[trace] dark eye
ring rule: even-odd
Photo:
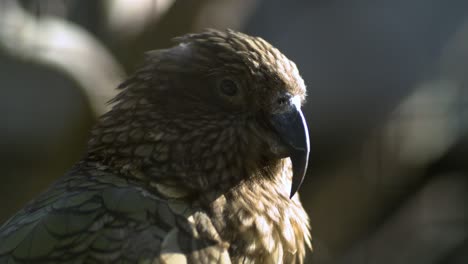
[[[238,90],[237,84],[233,80],[227,79],[223,79],[220,83],[220,87],[219,87],[222,93],[228,96],[233,96],[237,94]]]

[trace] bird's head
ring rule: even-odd
[[[202,33],[186,35],[175,39],[179,44],[168,49],[149,52],[145,64],[121,86],[122,91],[114,100],[115,104],[112,110],[102,118],[94,132],[90,145],[91,152],[113,161],[120,166],[129,166],[124,162],[138,165],[156,178],[175,177],[194,189],[231,183],[249,176],[254,171],[268,171],[268,167],[276,167],[282,158],[290,157],[292,162],[293,180],[290,195],[294,195],[302,182],[307,166],[309,151],[309,140],[307,126],[301,111],[301,105],[305,98],[306,89],[295,64],[263,39],[230,30],[224,31],[209,30]]]

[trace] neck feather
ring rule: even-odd
[[[191,191],[227,190],[250,178],[270,178],[276,174],[273,169],[279,161],[268,161],[263,157],[260,150],[264,147],[260,140],[254,138],[246,121],[241,121],[235,116],[229,116],[218,114],[192,115],[198,117],[184,116],[176,116],[169,119],[159,112],[147,112],[143,113],[122,109],[126,111],[114,110],[103,116],[100,121],[92,132],[92,138],[89,143],[87,157],[100,162],[120,172],[123,176],[140,178],[145,181],[184,187]]]

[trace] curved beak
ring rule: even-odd
[[[302,184],[307,169],[310,147],[308,128],[305,119],[301,110],[296,104],[290,103],[289,109],[285,112],[274,114],[271,120],[273,126],[280,138],[286,146],[289,153],[288,154],[292,163],[293,174],[290,194],[290,198],[292,198]]]

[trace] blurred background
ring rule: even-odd
[[[303,202],[311,218],[314,253],[308,254],[307,263],[385,264],[390,263],[468,263],[468,0],[299,0],[291,1],[269,0],[51,0],[0,1],[0,222],[4,221],[69,168],[82,155],[90,129],[98,116],[107,110],[106,102],[116,93],[114,89],[142,60],[144,51],[171,46],[172,37],[206,28],[231,28],[262,37],[277,47],[297,64],[308,87],[308,101],[304,109],[309,125],[312,147],[308,176],[301,190]]]

